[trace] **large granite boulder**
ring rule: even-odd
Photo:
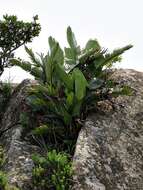
[[[79,135],[76,146],[73,163],[74,173],[74,181],[75,183],[73,189],[76,190],[143,190],[143,73],[132,70],[118,70],[114,73],[113,78],[121,84],[125,84],[130,86],[133,90],[132,96],[120,96],[117,98],[111,100],[111,102],[106,101],[99,104],[101,109],[101,111],[97,113],[94,113],[87,118],[85,125],[82,129]]]
[[[31,157],[33,153],[39,152],[39,148],[37,146],[33,146],[30,142],[24,140],[23,136],[22,138],[23,129],[20,122],[20,114],[24,111],[26,104],[25,105],[25,100],[27,96],[27,90],[32,84],[30,80],[24,80],[21,84],[16,87],[8,104],[1,123],[0,126],[0,144],[2,144],[5,152],[5,163],[3,167],[3,170],[7,173],[8,179],[10,185],[15,186],[21,189],[22,190],[28,190],[32,189],[31,178],[32,178],[32,174],[33,162]]]
[[[73,162],[74,175],[73,178],[75,184],[72,189],[77,190],[143,190],[143,73],[131,70],[117,70],[112,77],[121,84],[129,85],[133,90],[132,96],[120,96],[107,101],[99,102],[99,111],[88,116],[84,126],[79,134],[74,155]],[[25,100],[27,96],[27,88],[32,85],[30,80],[25,80],[15,89],[11,98],[7,106],[6,112],[4,113],[2,121],[0,125],[0,143],[4,146],[6,160],[3,169],[8,175],[9,184],[19,187],[22,190],[35,190],[32,186],[32,174],[33,162],[31,158],[32,154],[40,151],[38,147],[30,143],[27,138],[23,138],[23,129],[20,122],[20,114],[25,110]]]

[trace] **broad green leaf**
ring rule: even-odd
[[[96,49],[96,50],[100,50],[101,48],[97,40],[92,40],[92,39],[88,41],[85,47],[85,50]]]
[[[67,28],[67,39],[69,44],[72,49],[73,47],[73,49],[77,47],[77,44],[74,33],[73,34],[72,30],[70,26]]]
[[[69,92],[67,96],[66,102],[68,107],[70,107],[73,103],[74,97],[74,93],[73,92]]]
[[[57,43],[55,39],[51,37],[50,36],[48,40],[49,42],[50,49],[51,51],[56,47],[54,46],[58,45],[58,48],[55,55],[54,60],[55,61],[62,65],[64,64],[64,55],[63,51],[59,45],[59,43]]]
[[[76,69],[74,69],[73,73],[74,77],[75,87],[75,95],[78,100],[82,100],[86,94],[86,88],[88,87],[88,83],[83,74],[77,67]]]
[[[47,84],[48,83],[50,83],[52,79],[52,60],[50,56],[48,55],[46,55],[44,60],[43,61],[44,70],[46,77]]]
[[[64,84],[65,84],[66,88],[70,89],[71,91],[73,88],[73,82],[71,77],[69,77],[71,76],[67,74],[62,66],[58,64],[56,64],[55,69],[55,71],[57,75]]]
[[[73,51],[71,51],[71,48],[64,48],[65,52],[65,55],[67,59],[73,59],[74,57]]]
[[[76,102],[73,107],[72,114],[72,116],[79,116],[80,114],[81,107],[82,103],[82,101],[76,101]]]
[[[56,42],[54,38],[50,36],[48,39],[49,44],[50,48],[50,50],[52,50],[57,42]]]

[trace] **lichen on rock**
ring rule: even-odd
[[[133,70],[117,70],[112,77],[116,80],[121,84],[129,85],[133,90],[132,96],[120,96],[112,100],[112,102],[114,105],[114,111],[109,109],[109,112],[95,113],[91,114],[87,119],[83,128],[82,128],[78,138],[73,164],[74,172],[74,178],[75,184],[73,189],[84,190],[143,190],[143,73],[138,72]]]

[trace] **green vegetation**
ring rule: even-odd
[[[5,189],[5,188],[7,185],[7,177],[5,173],[1,171],[0,172],[0,187],[1,189]]]
[[[14,51],[23,45],[29,42],[31,42],[34,37],[38,36],[41,28],[39,23],[37,23],[38,17],[38,16],[33,17],[33,21],[31,22],[27,22],[19,21],[16,16],[12,15],[11,16],[7,15],[3,15],[3,20],[0,20],[0,77],[4,71],[4,67],[5,68],[10,66],[9,59],[13,57],[14,57]]]
[[[33,171],[33,181],[34,185],[37,190],[49,190],[53,189],[58,190],[68,190],[71,183],[72,170],[71,167],[71,162],[67,154],[63,153],[57,153],[56,150],[54,150],[52,151],[47,153],[47,156],[43,157],[37,155],[33,156],[34,164],[35,162],[35,167]]]
[[[75,143],[78,132],[82,125],[82,120],[86,118],[88,112],[94,107],[96,107],[97,102],[102,99],[106,99],[111,88],[113,92],[109,95],[115,94],[115,86],[114,82],[108,79],[108,70],[110,70],[111,65],[118,61],[121,61],[121,54],[122,54],[133,46],[130,45],[117,49],[110,53],[108,51],[101,47],[97,40],[89,40],[84,48],[82,48],[77,43],[73,32],[69,26],[67,32],[67,40],[69,44],[69,47],[62,50],[58,42],[53,38],[49,36],[49,46],[50,50],[45,56],[41,53],[38,58],[30,48],[24,47],[29,56],[31,62],[25,61],[18,59],[11,59],[11,64],[20,67],[34,76],[40,83],[29,91],[29,96],[27,100],[28,103],[34,112],[44,116],[44,130],[48,134],[50,134],[50,141],[57,146],[57,143],[68,148],[71,142]],[[42,124],[36,132],[43,130]],[[49,138],[45,138],[46,142]]]
[[[133,47],[130,45],[115,50],[111,52],[101,46],[96,39],[88,41],[84,48],[81,48],[77,43],[75,36],[70,27],[67,28],[67,40],[70,47],[65,47],[63,51],[58,43],[53,37],[49,37],[49,52],[45,55],[41,53],[37,57],[32,50],[27,47],[25,49],[31,61],[26,61],[14,58],[14,51],[21,46],[29,42],[31,42],[34,37],[39,35],[40,29],[40,24],[36,23],[39,17],[35,16],[32,23],[25,23],[22,21],[18,21],[16,16],[11,16],[5,15],[3,21],[0,21],[0,30],[1,34],[0,43],[0,77],[6,67],[13,66],[18,66],[33,75],[37,81],[37,84],[29,89],[26,105],[20,115],[20,121],[26,133],[35,141],[34,143],[44,147],[43,156],[35,155],[34,154],[33,159],[35,166],[33,170],[33,179],[34,189],[41,190],[53,189],[54,190],[68,190],[72,184],[72,178],[71,159],[74,152],[74,148],[78,134],[89,112],[96,109],[99,101],[109,99],[113,96],[117,96],[120,94],[131,94],[131,89],[126,86],[118,86],[115,82],[111,80],[110,75],[112,72],[111,68],[113,64],[121,60],[121,56],[124,52]],[[12,89],[10,84],[2,84],[0,89],[4,99],[0,98],[0,112],[5,109],[6,104],[11,94]],[[13,190],[8,185],[6,175],[2,172],[0,172],[0,188],[4,190]],[[3,159],[0,159],[0,163],[3,164]]]
[[[9,100],[12,93],[12,87],[10,82],[6,82],[4,83],[0,83],[0,122],[2,117],[2,116],[6,108],[6,106]]]
[[[69,47],[62,50],[58,42],[53,38],[49,36],[49,51],[46,55],[40,54],[38,58],[31,49],[24,47],[29,56],[31,62],[26,61],[19,59],[11,59],[11,64],[20,67],[34,76],[39,83],[29,90],[29,95],[27,99],[27,103],[35,114],[35,119],[39,118],[38,125],[28,129],[28,122],[29,118],[26,112],[26,118],[22,123],[32,135],[38,144],[42,145],[46,151],[48,150],[47,156],[41,157],[36,155],[34,158],[35,167],[33,171],[33,180],[35,187],[41,190],[49,189],[62,190],[67,190],[72,183],[71,177],[72,173],[71,168],[71,162],[63,151],[66,152],[72,156],[78,133],[82,126],[84,120],[87,116],[88,112],[94,108],[95,109],[98,102],[99,101],[107,99],[112,96],[117,96],[120,94],[130,94],[130,88],[124,86],[120,87],[111,80],[109,76],[111,66],[118,61],[121,61],[121,55],[133,46],[130,45],[117,49],[110,53],[108,51],[101,47],[97,40],[89,40],[84,48],[82,49],[78,46],[73,32],[69,26],[67,32],[67,39]],[[48,151],[55,148],[56,150]],[[21,115],[25,118],[24,114]]]

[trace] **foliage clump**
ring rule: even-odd
[[[71,183],[71,178],[72,174],[71,163],[67,154],[63,153],[57,153],[55,149],[47,153],[47,156],[44,157],[36,155],[33,156],[35,167],[33,171],[33,179],[34,185],[37,190],[52,190],[50,189],[57,190],[68,190]]]
[[[96,108],[97,102],[115,94],[115,84],[112,80],[108,79],[110,68],[112,64],[118,61],[121,61],[121,56],[124,52],[132,47],[132,45],[130,45],[117,49],[110,53],[107,49],[101,47],[101,46],[97,40],[89,40],[83,49],[78,45],[73,32],[69,26],[67,29],[67,40],[70,47],[65,47],[63,51],[57,41],[53,38],[49,37],[49,51],[46,55],[40,54],[38,58],[30,48],[24,47],[31,60],[31,62],[18,59],[11,59],[11,64],[20,67],[34,76],[36,80],[40,83],[30,90],[28,99],[27,100],[28,105],[32,108],[33,112],[38,114],[43,115],[43,125],[39,126],[47,126],[44,130],[51,136],[50,141],[52,138],[52,143],[57,145],[58,141],[61,144],[68,145],[73,141],[74,143],[83,121],[86,117],[88,113],[93,107]],[[44,128],[40,127],[39,131]],[[46,141],[49,138],[45,138]]]
[[[38,58],[33,51],[26,46],[25,49],[29,56],[31,62],[18,59],[10,59],[11,65],[16,65],[33,75],[38,82],[38,84],[31,88],[27,99],[27,103],[33,111],[35,118],[39,118],[39,126],[33,126],[29,128],[32,137],[42,144],[47,148],[46,146],[56,149],[48,153],[46,157],[38,156],[34,156],[33,158],[35,165],[33,172],[33,177],[34,185],[40,190],[52,189],[59,190],[65,190],[69,189],[71,176],[72,175],[71,164],[66,154],[60,153],[63,151],[73,154],[78,133],[82,126],[85,119],[90,111],[98,105],[98,102],[120,94],[126,94],[131,90],[127,87],[117,88],[116,84],[109,76],[111,66],[118,61],[121,61],[121,56],[124,52],[132,47],[132,44],[115,50],[111,52],[101,46],[97,40],[89,40],[83,49],[77,43],[75,36],[70,27],[67,27],[67,40],[70,47],[65,47],[63,51],[58,43],[54,38],[50,37],[48,38],[50,51],[45,55],[41,53]],[[27,122],[29,119],[26,114],[26,118],[24,122],[25,114],[21,116],[23,127],[28,128]]]
[[[0,77],[4,71],[4,67],[5,68],[10,66],[9,59],[13,57],[14,57],[14,51],[23,45],[29,42],[31,42],[34,37],[38,36],[41,29],[40,25],[41,24],[37,23],[38,19],[38,16],[34,16],[32,22],[25,22],[18,20],[16,16],[12,15],[4,15],[3,18],[3,20],[0,20]]]
[[[1,119],[3,114],[6,108],[6,106],[11,96],[12,92],[12,86],[10,82],[5,82],[7,83],[0,83],[0,121]]]

